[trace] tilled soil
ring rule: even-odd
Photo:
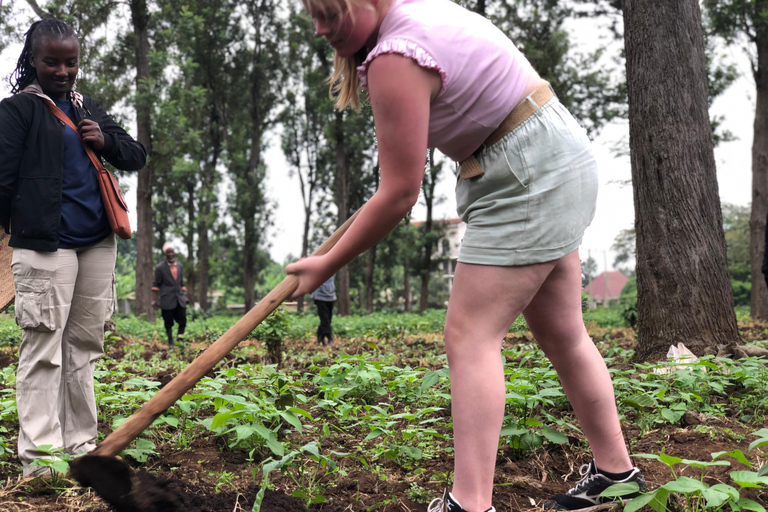
[[[266,512],[299,512],[384,511],[425,512],[429,501],[450,485],[453,466],[453,454],[446,450],[433,458],[420,460],[418,472],[380,457],[374,470],[355,460],[344,458],[338,460],[339,472],[319,478],[326,502],[305,506],[305,501],[291,495],[302,486],[288,476],[275,472],[270,475],[270,489],[266,490],[261,509]],[[127,460],[138,472],[136,477],[176,497],[179,512],[234,512],[251,510],[259,489],[260,470],[249,458],[257,461],[268,454],[250,454],[242,450],[230,450],[223,439],[211,435],[195,439],[185,448],[169,444],[157,445],[158,454],[142,464]],[[589,462],[590,457],[582,440],[572,439],[568,444],[546,447],[522,455],[505,445],[498,454],[493,504],[498,512],[541,510],[541,505],[546,498],[566,491],[580,479],[579,467]],[[746,454],[751,440],[748,434],[760,427],[745,428],[731,418],[701,417],[695,414],[686,417],[681,426],[655,430],[640,436],[640,429],[629,418],[625,426],[625,437],[632,453],[658,453],[663,449],[669,455],[692,460],[709,461],[713,452],[740,449]],[[82,511],[105,512],[111,509],[91,490],[81,488],[73,481],[21,481],[19,464],[0,465],[0,511]],[[671,480],[669,468],[655,460],[635,459],[650,486],[657,486]],[[344,452],[346,447],[361,444],[368,432],[362,430],[356,434],[339,434],[323,440],[323,449]],[[630,329],[592,330],[595,341],[610,338],[612,343],[631,348],[635,335]],[[399,358],[400,363],[423,367],[419,351],[435,350],[435,343],[413,342]],[[747,469],[731,459],[732,466],[709,467],[705,481],[710,485],[725,481],[730,471]],[[290,358],[291,348],[308,344],[303,340],[286,342],[285,366],[304,371],[303,362]],[[741,330],[745,340],[765,339],[763,326],[748,326]],[[175,374],[167,370],[144,376],[167,385]],[[752,491],[740,494],[763,504],[768,503],[768,491]],[[346,352],[365,351],[364,342],[348,341],[345,346]],[[507,343],[531,340],[529,334],[509,336]],[[106,357],[121,356],[123,344],[118,342]],[[170,510],[147,505],[140,509],[144,512],[165,512]],[[16,359],[0,353],[0,362],[8,365]],[[712,426],[707,433],[692,429],[697,424]],[[159,347],[151,343],[146,350],[149,357]],[[683,475],[697,478],[693,468],[687,468]],[[298,446],[314,439],[292,439]],[[12,433],[18,425],[0,424]],[[247,362],[260,362],[260,356],[252,355]],[[99,425],[100,432],[109,433],[109,426]],[[685,510],[679,502],[675,510]],[[333,361],[330,351],[328,363]]]

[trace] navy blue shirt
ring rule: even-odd
[[[77,133],[65,125],[64,136],[64,159],[62,189],[61,219],[59,233],[59,248],[70,249],[91,246],[103,240],[112,232],[104,210],[97,178],[97,172],[84,149]],[[71,101],[57,101],[56,105],[75,123]]]

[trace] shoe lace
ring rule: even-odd
[[[443,512],[446,510],[445,503],[443,497],[439,497],[432,500],[428,506],[427,512]]]
[[[569,495],[578,494],[582,492],[588,483],[595,479],[599,475],[591,472],[591,464],[585,464],[580,467],[579,471],[582,478],[577,482],[576,486],[570,489],[567,493]]]

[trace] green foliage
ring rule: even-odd
[[[627,325],[633,328],[635,327],[638,319],[637,306],[637,290],[636,277],[632,277],[627,281],[620,294],[619,304],[622,309],[621,313],[622,317]]]
[[[748,281],[738,281],[731,279],[731,285],[733,294],[734,304],[736,306],[749,306],[751,302],[751,295],[752,283]]]
[[[627,324],[623,316],[623,305],[616,303],[607,307],[603,306],[587,310],[584,314],[584,322],[593,322],[601,327],[613,327],[626,326]]]
[[[556,373],[547,360],[543,365],[534,364],[538,352],[527,347],[520,357],[520,351],[504,351],[504,357],[513,357],[516,363],[505,363],[506,397],[506,408],[507,414],[504,418],[501,436],[519,456],[529,451],[542,447],[545,443],[560,444],[569,442],[567,436],[551,425],[559,425],[574,431],[578,430],[574,425],[557,420],[546,412],[550,409],[566,405],[567,401],[558,381]],[[541,416],[537,417],[537,410]]]
[[[273,365],[249,364],[244,356],[251,346],[235,350],[232,360],[223,362],[161,416],[122,455],[146,464],[154,464],[163,445],[186,450],[196,438],[213,436],[222,441],[222,449],[246,450],[254,467],[261,463],[263,488],[269,485],[270,472],[279,470],[291,481],[290,492],[309,506],[328,501],[328,485],[344,469],[340,461],[348,458],[375,474],[382,466],[395,465],[416,475],[451,450],[450,379],[440,341],[436,339],[434,352],[420,367],[400,359],[405,344],[426,343],[420,336],[441,331],[445,311],[435,311],[422,315],[380,315],[340,318],[348,335],[358,337],[366,351],[359,354],[338,353],[328,362],[328,352],[300,351],[293,356],[307,362],[298,371],[286,372]],[[768,369],[760,358],[732,360],[708,356],[686,365],[670,362],[629,366],[611,369],[620,417],[639,426],[641,437],[650,430],[677,428],[685,411],[695,410],[703,415],[728,416],[747,425],[763,425],[768,414]],[[507,344],[501,356],[507,393],[500,450],[507,457],[536,457],[536,452],[583,439],[552,366],[534,343]],[[123,345],[124,357],[114,360],[103,358],[97,362],[95,389],[99,419],[114,429],[158,391],[160,383],[150,377],[161,370],[178,372],[186,363],[171,356],[145,358],[143,345]],[[712,462],[680,461],[705,472],[707,466],[728,464],[727,459],[752,461],[751,471],[732,471],[730,480],[719,487],[704,479],[679,479],[673,472],[673,480],[657,494],[660,503],[664,493],[687,494],[693,510],[707,510],[707,499],[722,499],[726,510],[731,500],[744,510],[756,510],[737,493],[749,486],[765,487],[768,467],[758,468],[752,453],[768,444],[768,429],[757,430],[746,455],[734,448],[713,455]],[[12,443],[17,419],[14,389],[14,365],[0,369],[0,427],[0,459],[0,465],[15,460]],[[280,310],[281,321],[271,333],[276,337],[312,328],[316,321],[313,315],[292,315]],[[227,329],[234,317],[210,317],[194,328],[198,340]],[[143,333],[159,325],[121,318],[116,332],[125,339],[121,326]],[[600,343],[609,358],[628,360],[632,351]],[[215,487],[223,491],[234,484],[232,473],[220,472]],[[342,438],[350,441],[341,452],[330,449]],[[670,375],[653,372],[674,366]],[[424,497],[419,488],[411,488],[411,495]],[[665,453],[648,456],[671,461]],[[513,329],[525,329],[521,318]]]
[[[637,454],[636,457],[660,461],[669,467],[673,479],[650,492],[645,493],[629,502],[624,508],[624,512],[635,512],[648,505],[656,512],[669,511],[668,502],[670,494],[681,494],[685,502],[685,510],[694,512],[703,511],[725,510],[726,505],[732,511],[747,510],[765,512],[765,508],[756,502],[740,496],[739,489],[726,483],[717,483],[711,486],[705,482],[706,469],[715,466],[731,466],[730,462],[720,458],[730,457],[751,468],[753,466],[741,451],[737,449],[729,452],[712,452],[712,461],[698,461],[669,456],[662,450],[661,455],[649,454]],[[756,471],[732,471],[730,475],[732,482],[742,488],[768,488],[768,477],[759,475]],[[698,479],[677,475],[673,468],[678,465],[685,465],[700,470],[700,475]],[[608,495],[618,490],[615,485],[605,491]],[[760,431],[764,437],[768,431]],[[634,491],[638,491],[635,483]],[[762,439],[766,444],[768,440]]]
[[[21,343],[22,331],[17,325],[13,314],[13,310],[10,308],[0,315],[0,347],[7,346],[17,346]]]
[[[282,308],[278,308],[267,317],[254,331],[254,336],[266,345],[270,358],[273,364],[281,365],[282,360],[283,342],[288,335],[290,322],[288,313]]]
[[[724,203],[722,207],[723,217],[723,225],[727,249],[728,268],[734,291],[734,298],[736,305],[749,304],[749,299],[745,302],[736,299],[737,294],[742,295],[744,289],[736,289],[741,286],[733,282],[751,282],[750,246],[750,207]]]
[[[55,448],[51,445],[37,445],[37,450],[47,455],[48,456],[36,459],[31,463],[32,466],[49,467],[54,471],[54,475],[65,475],[69,469],[69,463],[73,458],[73,456],[65,452],[63,448]]]

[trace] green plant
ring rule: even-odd
[[[133,444],[135,448],[126,448],[121,453],[122,456],[130,456],[138,462],[143,463],[147,461],[150,456],[158,454],[155,450],[156,446],[153,442],[146,439],[138,438]]]
[[[266,344],[271,363],[281,366],[282,361],[283,341],[287,336],[289,323],[287,313],[284,308],[278,308],[265,319],[254,331],[255,336]]]
[[[220,493],[222,488],[226,486],[231,487],[234,491],[238,490],[236,485],[232,482],[237,478],[234,473],[223,470],[219,473],[212,471],[207,473],[211,476],[218,476],[217,481],[215,488],[215,493]]]
[[[740,497],[739,490],[727,483],[720,483],[710,486],[704,480],[706,469],[713,466],[731,466],[730,462],[718,459],[727,455],[752,468],[751,464],[739,449],[728,452],[720,452],[712,453],[712,462],[707,462],[683,459],[670,456],[663,452],[659,455],[651,454],[638,454],[634,456],[643,458],[657,460],[667,465],[670,469],[673,479],[654,490],[633,499],[624,507],[624,512],[634,512],[647,505],[657,512],[668,512],[668,496],[673,493],[681,494],[685,501],[685,510],[693,512],[712,510],[724,510],[727,506],[731,511],[749,510],[757,512],[766,512],[765,507],[750,499]],[[753,471],[734,471],[730,473],[731,480],[741,488],[768,488],[768,478]],[[636,483],[630,484],[617,484],[605,490],[603,496],[621,496],[639,490]],[[682,464],[701,470],[700,477],[696,479],[677,475],[673,467]],[[750,449],[768,443],[768,428],[761,432],[764,438],[751,444]]]
[[[65,452],[63,448],[55,448],[51,445],[40,445],[35,449],[48,455],[48,457],[38,458],[34,460],[31,464],[33,466],[49,467],[54,471],[54,475],[65,475],[69,469],[69,463],[73,458],[73,456]]]

